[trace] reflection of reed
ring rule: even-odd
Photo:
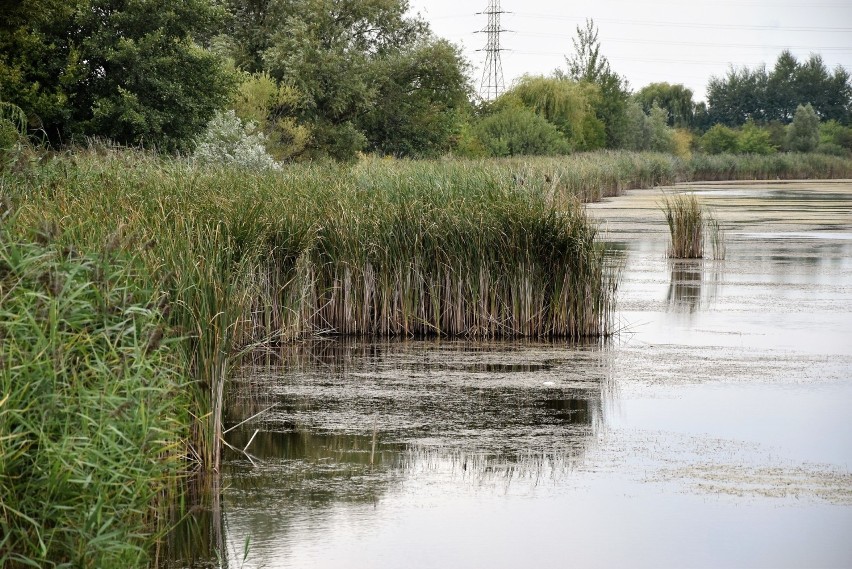
[[[610,354],[603,343],[575,344],[556,342],[383,341],[372,343],[349,339],[305,342],[279,354],[277,366],[261,362],[243,367],[234,375],[228,425],[236,424],[275,403],[275,408],[227,434],[228,442],[238,449],[251,442],[249,452],[260,459],[256,467],[236,453],[226,453],[228,523],[253,539],[279,534],[308,509],[312,517],[330,515],[336,504],[373,504],[407,480],[424,478],[437,488],[447,484],[447,491],[482,491],[497,484],[536,485],[541,481],[558,478],[581,464],[588,445],[604,421],[605,400],[613,396]]]
[[[670,262],[671,273],[667,299],[668,306],[676,310],[694,312],[715,301],[718,291],[718,286],[721,280],[721,265],[717,263],[708,263],[713,269],[712,275],[707,275],[707,263],[699,260],[679,260]]]

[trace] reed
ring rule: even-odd
[[[158,294],[139,288],[130,262],[107,254],[85,255],[55,242],[50,224],[32,240],[13,239],[0,220],[0,466],[0,567],[133,567],[147,564],[149,551],[165,529],[164,514],[174,500],[175,484],[183,469],[188,433],[186,383],[163,320]]]
[[[729,163],[686,162],[667,155],[606,152],[555,159],[408,162],[367,159],[355,165],[306,164],[264,174],[210,167],[106,148],[98,154],[81,153],[45,158],[37,166],[0,174],[0,203],[13,202],[18,213],[5,219],[0,267],[4,398],[0,407],[0,484],[2,488],[0,559],[12,566],[30,559],[83,565],[130,566],[144,557],[158,507],[175,484],[174,469],[218,470],[230,370],[244,351],[318,334],[497,337],[594,337],[609,334],[616,276],[598,240],[597,228],[586,220],[580,204],[632,188],[690,180]],[[793,156],[776,163],[749,157],[718,176],[765,174],[850,176],[852,160]],[[43,478],[21,476],[44,459]],[[45,228],[41,245],[32,244],[35,228]],[[106,251],[92,257],[71,251]]]
[[[670,242],[667,252],[668,258],[685,259],[699,259],[705,257],[705,243],[709,242],[713,259],[720,260],[725,258],[726,251],[724,231],[716,217],[710,212],[706,211],[693,194],[680,194],[673,196],[665,196],[660,206],[666,218],[670,234]]]

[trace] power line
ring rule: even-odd
[[[661,21],[644,21],[601,18],[596,18],[595,22],[623,24],[634,26],[676,27],[730,30],[734,29],[743,30],[761,30],[795,32],[829,32],[847,33],[852,32],[852,27],[833,27],[815,26],[807,27],[785,26],[726,24],[719,24]],[[581,22],[585,21],[585,17],[550,14],[538,14],[528,13],[516,15],[523,18],[572,21]]]
[[[637,39],[626,39],[608,38],[606,43],[618,43],[660,45],[671,45],[720,48],[755,49],[780,49],[834,51],[852,52],[852,46],[847,47],[831,46],[804,46],[782,45],[756,44],[722,43],[694,42]],[[514,32],[521,36],[538,37],[571,38],[575,34],[569,34],[546,32]]]

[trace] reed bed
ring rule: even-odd
[[[126,262],[115,257],[82,255],[71,248],[50,242],[49,230],[28,241],[13,240],[0,221],[0,567],[133,567],[146,565],[154,543],[166,528],[163,520],[174,499],[175,484],[184,469],[188,438],[186,379],[165,332],[158,296],[139,287]]]

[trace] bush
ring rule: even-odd
[[[255,132],[257,126],[253,123],[243,124],[232,109],[224,113],[218,112],[208,125],[206,132],[198,139],[194,156],[197,161],[208,164],[231,165],[253,170],[276,169],[280,167],[267,152],[265,146],[266,137],[263,133]]]
[[[700,144],[703,151],[709,154],[736,153],[738,150],[738,133],[734,130],[721,124],[715,124],[702,136]]]
[[[511,106],[481,120],[476,127],[476,134],[490,156],[498,157],[520,155],[549,155],[566,154],[570,152],[570,146],[556,126],[527,108],[516,106]]]
[[[776,152],[776,148],[772,145],[770,131],[759,127],[752,122],[748,122],[741,130],[738,136],[737,147],[739,153],[767,155]]]

